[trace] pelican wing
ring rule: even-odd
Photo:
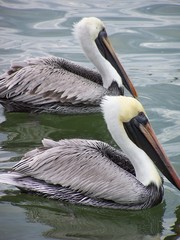
[[[62,104],[80,104],[78,103],[96,105],[104,94],[106,90],[102,86],[102,80],[100,74],[94,71],[87,68],[82,67],[71,62],[66,60],[54,57],[44,58],[30,59],[26,62],[16,63],[12,65],[11,69],[0,77],[0,99],[6,98],[15,102],[22,102],[31,104],[36,105],[41,105],[51,103],[58,102]]]
[[[123,154],[111,147],[107,144],[100,141],[75,139],[67,140],[61,140],[57,142],[47,139],[43,139],[43,148],[38,148],[27,153],[19,163],[13,167],[13,170],[26,176],[30,176],[47,182],[53,184],[59,184],[72,190],[81,192],[88,196],[103,199],[111,200],[123,204],[139,204],[145,202],[148,196],[145,187],[136,179],[134,175],[120,167],[122,160],[122,165],[127,165],[128,168],[133,168],[126,157],[125,159]],[[109,151],[114,151],[113,156],[117,156],[115,161],[110,159]]]

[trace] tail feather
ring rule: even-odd
[[[8,173],[0,173],[0,183],[5,184],[14,185],[12,186],[22,187],[20,186],[19,185],[18,179],[23,176],[19,173],[14,173],[10,172]]]

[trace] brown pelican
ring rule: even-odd
[[[136,91],[119,61],[108,38],[103,22],[95,17],[91,17],[87,18],[84,18],[76,24],[74,26],[74,34],[78,39],[83,50],[91,62],[95,65],[99,72],[94,71],[83,67],[64,59],[55,57],[47,57],[31,59],[23,62],[13,64],[9,71],[0,76],[0,103],[4,106],[7,111],[49,112],[62,114],[66,114],[96,112],[100,110],[99,105],[102,97],[106,95],[123,95],[124,91],[123,85],[127,88],[134,97],[138,97]]]
[[[142,106],[135,98],[122,96],[107,96],[103,98],[101,106],[107,126],[113,138],[122,150],[117,150],[104,142],[93,140],[77,139],[61,140],[57,142],[49,139],[44,139],[42,147],[27,152],[20,162],[15,165],[9,173],[0,174],[0,182],[5,183],[12,184],[25,191],[41,194],[50,198],[68,201],[73,203],[96,206],[135,210],[153,207],[162,201],[163,193],[163,182],[155,166],[155,164],[174,186],[180,189],[180,180],[156,137]]]

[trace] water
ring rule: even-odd
[[[9,1],[0,1],[0,72],[3,73],[9,66],[10,62],[17,59],[21,60],[31,57],[53,55],[69,59],[86,66],[93,67],[85,57],[76,41],[72,35],[72,24],[85,16],[95,16],[100,18],[104,21],[112,43],[125,69],[139,92],[140,98],[146,110],[157,135],[178,173],[180,174],[180,94],[180,70],[179,66],[180,46],[180,2],[171,0],[147,1],[138,0],[134,1],[85,1],[81,0],[61,1],[50,0],[38,1],[17,0]],[[20,240],[27,239],[39,239],[129,239],[177,239],[180,234],[180,194],[170,183],[165,180],[165,195],[163,203],[156,207],[145,211],[131,212],[76,206],[20,193],[15,187],[3,185],[0,186],[0,239],[16,239]],[[114,145],[100,114],[81,116],[58,116],[45,114],[37,115],[22,113],[5,113],[0,105],[0,169],[9,168],[28,150],[40,145],[41,139],[47,137],[55,139],[77,137],[99,139]]]

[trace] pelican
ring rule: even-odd
[[[151,126],[147,116],[140,102],[134,98],[122,96],[104,96],[101,105],[107,127],[113,138],[117,144],[122,150],[117,149],[102,141],[79,139],[65,139],[57,142],[49,139],[42,139],[43,146],[27,152],[21,160],[12,169],[9,173],[0,174],[0,182],[14,185],[26,192],[41,194],[49,198],[67,201],[72,203],[103,207],[137,210],[153,207],[161,202],[163,197],[163,181],[157,170],[156,165],[168,180],[180,190],[180,180],[175,171],[158,140]]]
[[[76,24],[74,26],[74,34],[78,39],[83,50],[88,58],[96,67],[99,72],[85,68],[65,59],[51,56],[52,57],[46,57],[30,59],[26,61],[12,64],[11,68],[5,73],[0,76],[0,103],[4,106],[7,111],[45,112],[65,114],[90,113],[100,111],[100,102],[102,97],[106,95],[123,95],[124,91],[123,84],[134,97],[137,97],[137,93],[134,87],[118,59],[108,38],[104,24],[100,19],[93,17],[84,18]]]

